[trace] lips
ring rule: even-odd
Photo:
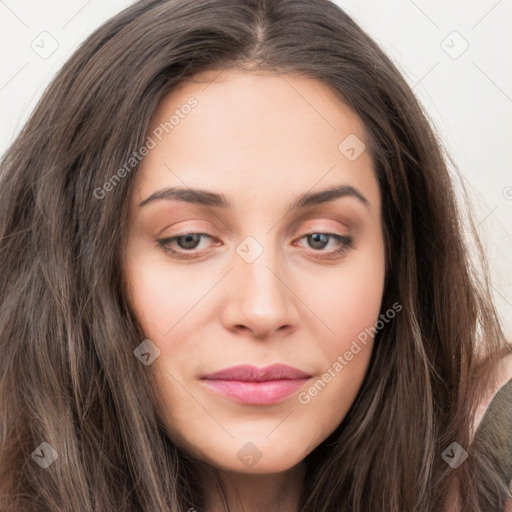
[[[204,376],[203,378],[209,380],[243,381],[252,382],[261,382],[274,380],[299,379],[309,378],[311,376],[296,368],[287,365],[275,364],[258,370],[257,367],[249,365],[242,365],[229,368],[210,374]]]
[[[238,402],[253,405],[268,405],[280,402],[304,385],[311,375],[291,366],[279,364],[275,364],[261,369],[250,365],[240,365],[202,376],[201,380],[212,390]]]

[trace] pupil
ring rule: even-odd
[[[180,243],[178,244],[184,248],[188,248],[186,249],[194,248],[197,243],[199,236],[198,234],[188,234],[183,236],[177,241],[179,242],[183,240],[185,241],[184,244]]]
[[[311,239],[312,237],[314,245],[316,243],[320,243],[321,247],[319,248],[323,248],[323,247],[327,242],[328,235],[319,233],[317,233],[309,236]]]

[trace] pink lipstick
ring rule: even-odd
[[[306,381],[312,376],[296,368],[280,364],[275,364],[262,369],[249,365],[242,365],[229,368],[210,374],[202,376],[201,380],[216,392],[241,403],[253,405],[268,405],[280,402],[303,386]]]

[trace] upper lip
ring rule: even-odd
[[[270,366],[259,369],[255,366],[249,365],[241,365],[228,368],[209,374],[203,376],[202,378],[208,380],[223,380],[238,381],[261,382],[275,380],[279,380],[304,379],[312,376],[296,368],[282,364],[275,364]]]

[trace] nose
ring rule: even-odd
[[[265,250],[255,261],[249,263],[239,256],[235,256],[234,268],[230,275],[228,298],[223,311],[223,323],[225,328],[234,333],[248,332],[254,337],[260,339],[266,339],[279,334],[284,335],[289,334],[297,329],[300,314],[297,310],[297,298],[293,291],[293,285],[289,282],[289,278],[284,266],[269,250]]]

